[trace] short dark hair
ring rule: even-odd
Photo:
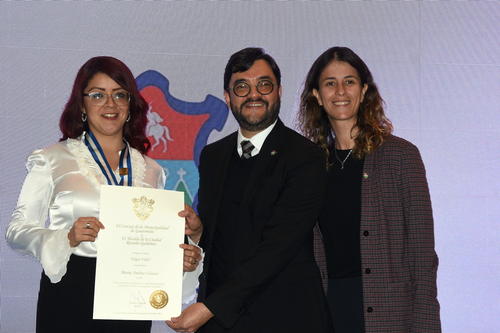
[[[59,124],[62,134],[61,141],[70,138],[76,138],[82,134],[86,125],[82,122],[81,117],[83,106],[83,92],[86,87],[95,74],[100,73],[106,74],[130,94],[129,110],[130,116],[130,120],[125,123],[123,131],[124,137],[131,146],[144,154],[149,149],[151,145],[145,134],[145,130],[147,122],[147,113],[148,107],[147,103],[139,93],[134,76],[128,67],[121,61],[115,58],[107,56],[99,56],[90,59],[79,69],[74,82],[71,94],[61,115]]]
[[[266,61],[272,69],[273,73],[276,78],[278,86],[282,85],[281,84],[281,73],[279,68],[276,62],[269,54],[265,53],[264,49],[255,47],[249,47],[241,50],[233,54],[230,58],[225,68],[224,77],[224,90],[229,92],[229,84],[232,74],[238,72],[243,72],[249,69],[253,65],[255,61],[261,59]]]

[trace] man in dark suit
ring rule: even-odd
[[[209,333],[230,332],[244,333],[297,332],[330,333],[328,316],[318,270],[313,260],[312,247],[312,229],[316,222],[324,195],[326,174],[326,159],[319,148],[283,124],[278,118],[281,92],[280,71],[273,58],[259,48],[246,48],[232,55],[226,67],[224,78],[225,100],[239,124],[238,131],[204,148],[200,161],[199,213],[203,226],[203,233],[200,244],[205,250],[204,271],[200,279],[199,302],[189,307],[178,317],[167,322],[172,328],[182,332],[193,332],[200,328],[199,332]]]

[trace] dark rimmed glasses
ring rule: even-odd
[[[236,96],[241,97],[245,97],[249,95],[251,91],[251,86],[246,82],[237,82],[233,87],[233,92]],[[267,95],[273,92],[274,86],[273,82],[270,80],[259,80],[256,86],[257,93],[258,92],[262,95]]]
[[[83,96],[88,97],[92,105],[101,106],[107,103],[109,97],[111,97],[115,104],[119,106],[127,106],[130,101],[130,94],[125,91],[118,91],[108,94],[101,92],[92,92],[83,94]]]

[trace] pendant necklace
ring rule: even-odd
[[[342,170],[344,169],[344,165],[347,159],[348,159],[352,152],[352,149],[350,149],[346,157],[342,160],[339,157],[337,151],[337,150],[334,146],[334,153],[335,157],[338,161],[340,164],[340,169]]]

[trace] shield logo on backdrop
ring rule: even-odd
[[[148,103],[149,107],[147,115],[148,121],[146,128],[146,133],[152,145],[148,156],[155,159],[164,169],[167,177],[165,189],[184,191],[185,195],[185,202],[196,208],[198,187],[198,165],[201,151],[206,144],[210,133],[214,130],[221,131],[228,117],[228,107],[222,100],[208,94],[203,102],[185,102],[170,95],[168,79],[159,72],[152,70],[148,70],[136,78],[139,91]]]

